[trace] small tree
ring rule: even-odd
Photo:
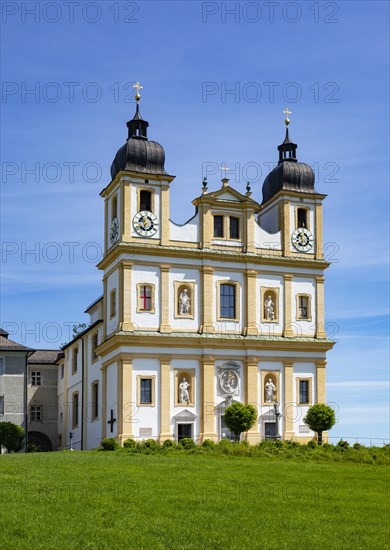
[[[257,418],[257,413],[256,409],[252,404],[244,405],[240,402],[236,402],[226,408],[224,417],[225,423],[230,430],[235,434],[235,440],[239,441],[241,433],[249,430],[254,424]]]
[[[21,426],[14,424],[10,422],[0,422],[0,446],[6,447],[8,451],[12,451],[17,452],[23,448],[24,444],[24,430]]]
[[[322,435],[323,431],[330,430],[336,421],[334,410],[329,406],[325,404],[319,403],[310,407],[303,421],[308,425],[311,430],[315,431],[318,435],[318,444],[322,446]]]

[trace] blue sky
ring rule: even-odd
[[[193,214],[192,199],[199,195],[203,174],[207,171],[210,189],[219,188],[220,173],[211,174],[222,163],[238,171],[230,176],[232,185],[243,192],[248,177],[252,181],[253,197],[261,202],[261,184],[277,154],[276,147],[284,138],[282,109],[291,108],[291,135],[298,146],[298,159],[317,167],[316,190],[328,195],[324,205],[324,244],[332,266],[326,271],[326,319],[338,343],[328,355],[328,400],[337,403],[339,422],[332,431],[332,436],[389,437],[388,418],[389,391],[388,342],[389,284],[388,87],[388,2],[271,2],[257,2],[74,2],[72,15],[66,2],[2,2],[2,127],[1,232],[2,248],[1,325],[9,330],[11,338],[35,347],[53,348],[68,340],[71,324],[88,321],[83,309],[101,293],[101,274],[95,267],[102,245],[103,202],[98,193],[110,180],[110,165],[117,150],[126,138],[126,122],[135,112],[131,84],[138,80],[143,84],[141,114],[150,122],[149,136],[165,146],[167,171],[177,176],[171,188],[172,218],[181,224]]]

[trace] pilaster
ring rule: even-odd
[[[246,270],[246,303],[247,301],[246,309],[247,313],[246,326],[246,335],[258,335],[257,318],[257,314],[256,307],[257,309],[258,298],[256,294],[256,278],[257,272],[254,270]]]
[[[169,186],[162,183],[161,188],[161,226],[160,224],[161,244],[164,245],[168,245],[170,240],[169,214],[170,213],[169,194]]]
[[[293,424],[293,414],[294,409],[293,398],[293,363],[285,361],[284,364],[284,405],[283,409],[284,419],[284,439],[292,439],[294,435]]]
[[[124,440],[129,438],[133,438],[132,431],[132,410],[133,406],[132,399],[132,360],[127,358],[122,358],[117,363],[117,387],[118,395],[117,399],[118,403],[118,419],[117,417],[118,425],[118,433],[117,437],[120,444],[122,445]]]
[[[210,266],[203,266],[203,328],[203,332],[210,333],[214,333],[216,329],[213,323],[213,307],[214,302],[213,297],[213,275],[214,269]]]
[[[127,261],[123,261],[119,269],[119,309],[119,326],[121,331],[133,331],[134,327],[131,314],[131,298],[136,299],[136,296],[132,296],[131,286],[132,268],[134,263]]]
[[[291,236],[290,217],[290,202],[285,199],[282,203],[282,226],[283,248],[283,256],[291,256],[291,251],[290,240]]]
[[[285,274],[284,277],[284,330],[283,335],[286,337],[293,337],[294,333],[292,325],[292,274]]]
[[[215,432],[215,410],[214,379],[214,357],[210,356],[208,357],[204,357],[202,367],[202,374],[201,379],[202,383],[201,394],[201,431],[200,435],[201,441],[208,439],[217,440],[217,435]]]
[[[245,370],[246,370],[245,377],[245,399],[247,404],[252,404],[259,412],[258,373],[258,357],[246,357]],[[253,427],[246,433],[246,440],[250,443],[257,443],[260,439],[258,418]]]
[[[160,284],[161,304],[160,308],[161,312],[161,317],[160,332],[165,333],[171,333],[171,327],[169,321],[169,279],[170,265],[161,265],[160,268],[161,277],[160,278]]]
[[[316,403],[326,403],[326,360],[317,360],[316,363]]]
[[[316,248],[315,253],[317,259],[323,259],[323,239],[322,216],[322,204],[315,204],[315,236]]]
[[[160,432],[159,439],[161,444],[167,439],[172,439],[172,436],[170,422],[171,390],[170,386],[171,368],[170,360],[161,358],[160,363]]]
[[[324,324],[324,276],[315,276],[316,282],[316,331],[315,338],[326,338],[326,334]]]

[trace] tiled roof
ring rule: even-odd
[[[7,338],[2,335],[0,335],[0,350],[3,351],[34,351],[33,349],[22,345]]]
[[[63,357],[64,353],[59,350],[36,350],[28,359],[28,363],[40,364],[44,363],[49,364],[55,364],[57,360]]]

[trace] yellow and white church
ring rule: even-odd
[[[59,448],[69,448],[71,434],[73,449],[96,449],[104,437],[115,437],[121,444],[126,438],[166,440],[190,437],[199,443],[208,438],[215,441],[232,437],[224,422],[224,410],[234,401],[253,404],[258,412],[258,421],[243,437],[253,444],[269,436],[306,442],[314,436],[303,420],[309,405],[325,401],[326,353],[334,344],[327,339],[324,327],[324,270],[330,265],[323,257],[322,228],[322,202],[326,196],[315,191],[313,169],[296,159],[297,145],[290,141],[286,108],[286,136],[279,148],[279,162],[264,180],[261,205],[253,199],[249,187],[244,195],[230,186],[226,177],[218,190],[209,190],[206,179],[200,195],[193,200],[195,214],[184,226],[172,222],[170,208],[170,185],[174,178],[164,170],[165,152],[160,144],[148,139],[148,122],[142,118],[139,109],[140,87],[136,84],[136,115],[127,123],[128,139],[117,153],[111,167],[111,182],[100,192],[104,202],[104,255],[98,266],[103,276],[103,295],[88,307],[90,326],[64,347],[64,358],[58,369]]]

